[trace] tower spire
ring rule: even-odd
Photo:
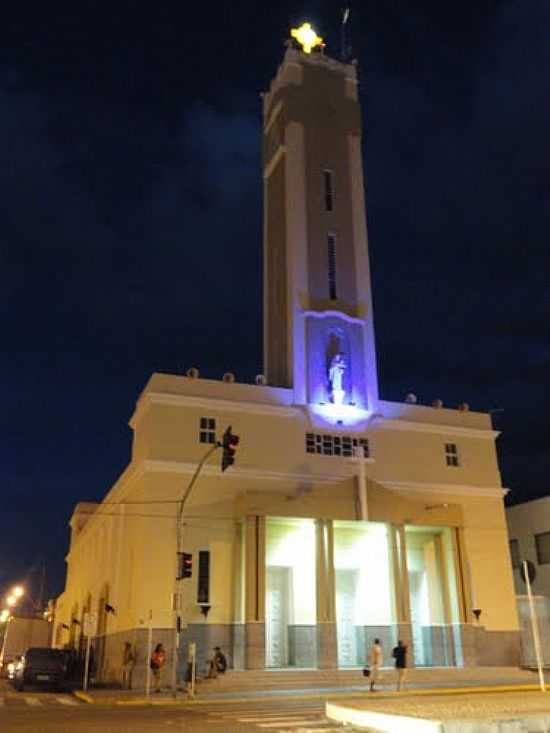
[[[356,67],[310,50],[315,47],[308,43],[302,50],[288,47],[284,59],[264,98],[264,134],[263,157],[264,203],[264,367],[270,383],[293,388],[296,404],[330,404],[369,409],[377,399],[377,381],[361,151],[361,110],[358,102]]]

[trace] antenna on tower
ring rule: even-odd
[[[341,27],[341,58],[343,62],[347,61],[349,54],[349,48],[347,44],[347,25],[350,13],[350,8],[346,7],[343,11]]]

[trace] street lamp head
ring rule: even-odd
[[[24,595],[24,588],[21,586],[15,586],[12,591],[12,595],[16,597],[17,598],[19,598]]]
[[[12,607],[16,604],[17,600],[18,599],[14,596],[16,595],[11,595],[7,597],[6,602],[8,606]]]

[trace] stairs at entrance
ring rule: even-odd
[[[267,692],[282,690],[368,688],[368,679],[363,677],[361,668],[345,670],[290,669],[256,670],[230,670],[214,679],[205,679],[200,681],[198,691],[206,693]],[[412,687],[457,687],[473,685],[519,684],[529,684],[536,682],[535,675],[530,671],[507,667],[476,667],[474,668],[429,668],[408,670],[408,685]],[[394,670],[389,667],[382,670],[381,688],[394,686]]]
[[[272,670],[230,670],[214,679],[205,679],[200,682],[201,689],[210,692],[262,691],[299,689],[361,686],[365,684],[365,679],[362,675],[361,669],[349,670],[328,670],[302,669],[298,670],[282,669],[274,669]]]

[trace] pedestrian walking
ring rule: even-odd
[[[153,679],[155,687],[155,692],[160,693],[161,689],[161,672],[166,660],[166,653],[162,644],[160,643],[156,645],[150,661],[150,667],[152,671]]]
[[[395,661],[395,667],[397,675],[397,691],[399,691],[403,688],[405,680],[407,664],[407,647],[400,639],[397,645],[392,652],[392,656]]]
[[[136,659],[135,652],[130,641],[126,641],[124,647],[122,661],[122,685],[123,689],[132,689],[132,677]]]
[[[383,655],[381,643],[379,638],[375,638],[370,650],[369,658],[370,674],[370,691],[375,691],[375,684],[380,680],[380,671],[383,661]]]

